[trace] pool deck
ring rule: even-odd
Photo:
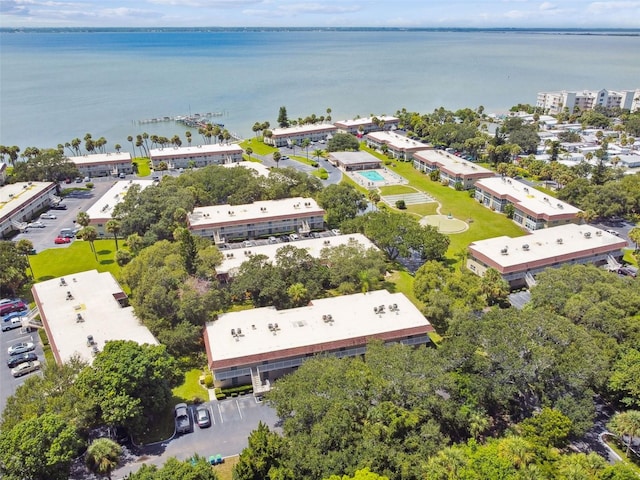
[[[380,169],[364,170],[344,172],[346,174],[355,182],[365,188],[370,189],[374,189],[385,186],[394,185],[405,185],[409,183],[408,180],[401,176],[384,168]],[[383,180],[375,180],[365,177],[366,173],[373,174],[378,174]]]

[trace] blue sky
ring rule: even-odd
[[[565,0],[545,1],[520,0],[237,0],[0,0],[0,27],[110,27],[215,26],[226,27],[247,26],[284,27],[288,26],[351,27],[506,27],[640,28],[640,0],[612,1]]]

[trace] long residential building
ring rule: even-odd
[[[507,205],[514,205],[513,221],[530,231],[571,223],[581,223],[579,214],[581,210],[565,202],[561,201],[519,181],[508,177],[493,177],[481,179],[475,182],[475,198],[485,206],[499,212],[504,212]]]
[[[257,238],[286,233],[305,233],[323,229],[325,211],[311,198],[296,197],[277,200],[255,202],[251,204],[233,205],[218,205],[195,208],[188,218],[189,222],[189,228],[194,234],[213,239],[216,244],[227,242]]]
[[[618,267],[623,255],[623,250],[627,245],[626,241],[605,231],[589,225],[569,224],[535,231],[528,235],[514,238],[507,236],[502,236],[474,242],[469,245],[468,250],[467,267],[479,276],[483,276],[488,268],[496,269],[513,289],[535,284],[535,276],[545,269],[570,264],[592,264],[597,266],[606,265]]]
[[[110,153],[90,154],[68,157],[71,162],[75,164],[82,176],[93,177],[116,176],[122,173],[127,174],[133,173],[133,166],[131,154],[128,152],[120,152],[118,153]]]
[[[243,161],[243,150],[238,144],[206,144],[204,145],[151,149],[149,153],[153,168],[157,168],[162,163],[166,164],[169,169],[173,169],[195,167],[204,167],[210,165],[219,165]]]
[[[295,141],[299,147],[304,139],[308,139],[311,141],[324,141],[331,138],[337,131],[336,127],[332,124],[304,124],[291,127],[273,129],[270,136],[264,136],[264,143],[272,146],[279,147],[291,146]]]
[[[422,150],[414,153],[413,158],[413,164],[416,169],[425,173],[430,173],[437,170],[439,172],[440,180],[447,183],[450,187],[454,188],[459,184],[463,190],[473,188],[476,181],[483,178],[490,178],[495,176],[495,172],[469,161],[448,153],[442,150]]]
[[[395,158],[402,161],[407,161],[412,160],[414,153],[423,150],[433,149],[433,146],[409,138],[403,135],[388,131],[370,132],[364,137],[367,145],[371,148],[380,149],[386,149]]]
[[[566,108],[571,114],[576,110],[590,110],[597,106],[608,108],[619,108],[634,111],[640,110],[640,89],[617,91],[602,89],[600,90],[566,91],[544,92],[539,92],[537,95],[536,107],[544,110],[551,114],[557,114],[562,112]]]
[[[340,133],[349,133],[355,135],[367,134],[374,131],[387,130],[393,130],[397,128],[399,124],[399,119],[391,116],[382,115],[377,117],[355,118],[357,119],[337,121],[334,124]]]
[[[24,229],[29,221],[33,219],[50,205],[60,199],[56,195],[56,184],[52,182],[18,182],[20,183],[8,184],[0,187],[0,237],[4,238],[13,231],[19,231]]]
[[[103,349],[106,342],[116,340],[130,340],[142,344],[157,345],[157,341],[146,327],[142,325],[135,315],[126,295],[111,273],[91,270],[37,283],[32,287],[32,293],[44,328],[47,334],[56,363],[61,364],[76,356],[85,361],[91,363],[96,354]]]
[[[112,235],[105,231],[106,223],[113,218],[112,214],[115,206],[119,203],[122,202],[132,186],[137,186],[142,190],[154,184],[154,180],[132,180],[116,181],[111,188],[87,210],[90,221],[90,225],[96,228],[98,235],[101,237]]]
[[[314,300],[308,306],[285,310],[267,307],[223,314],[215,321],[207,324],[204,337],[209,367],[213,373],[215,386],[219,387],[253,384],[255,396],[270,389],[270,382],[284,374],[294,371],[309,357],[320,354],[348,357],[364,355],[368,342],[375,339],[388,343],[400,343],[408,345],[421,345],[430,343],[429,334],[434,329],[418,309],[401,293],[390,293],[385,290]]]
[[[306,250],[313,258],[320,258],[323,250],[326,248],[337,247],[343,245],[357,245],[365,247],[366,249],[377,248],[364,234],[355,233],[342,235],[319,238],[307,238],[291,243],[271,243],[264,245],[228,250],[223,250],[223,260],[220,266],[216,267],[216,272],[219,279],[223,281],[228,281],[236,275],[241,265],[255,255],[266,255],[270,261],[275,260],[278,251],[283,247],[290,246]]]

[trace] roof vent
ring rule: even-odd
[[[522,250],[525,251],[529,251],[530,247],[528,244],[523,244],[522,246]]]
[[[585,232],[584,235],[584,237],[588,239],[589,238],[591,237],[591,232]]]
[[[502,249],[501,250],[501,254],[504,255],[508,255],[508,248],[506,247]]]
[[[561,203],[557,203],[557,206],[559,209],[563,209],[563,205]]]
[[[561,244],[563,243],[563,239],[562,238],[558,238],[556,241],[557,244]]]
[[[601,230],[597,230],[596,232],[596,236],[600,236],[602,235],[602,231]]]

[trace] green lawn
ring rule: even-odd
[[[635,255],[634,254],[634,250],[632,249],[625,249],[624,252],[623,260],[626,262],[635,266],[638,266],[638,261]]]
[[[225,458],[224,463],[220,465],[217,465],[212,467],[218,476],[219,480],[232,480],[233,476],[233,468],[239,461],[239,455],[234,456]]]
[[[137,157],[132,160],[132,163],[136,163],[138,171],[137,175],[140,177],[145,177],[151,175],[150,163],[149,158],[145,157]]]
[[[66,248],[55,248],[44,250],[35,255],[28,256],[34,272],[36,282],[39,282],[62,276],[66,276],[85,271],[95,269],[101,272],[110,271],[117,279],[121,269],[115,261],[115,244],[113,239],[109,240],[96,240],[94,243],[97,254],[97,261],[91,249],[90,243],[80,240],[75,240]],[[119,247],[123,248],[124,239],[119,239]]]
[[[416,193],[416,189],[407,186],[399,185],[394,185],[390,186],[384,186],[379,188],[380,195],[388,195],[409,194]]]
[[[306,156],[296,155],[291,155],[290,158],[291,159],[310,166],[315,166],[318,162],[312,158],[307,159]]]
[[[192,402],[197,398],[207,401],[209,400],[209,395],[207,389],[200,385],[199,380],[200,376],[204,374],[201,369],[196,368],[186,372],[182,384],[172,390],[174,397],[177,397],[188,403]]]
[[[245,140],[239,144],[245,151],[247,147],[251,147],[254,153],[260,155],[269,155],[279,150],[277,148],[264,144],[262,141],[256,138],[252,138]]]
[[[411,205],[407,205],[406,211],[419,215],[422,217],[424,216],[437,214],[437,209],[438,205],[434,202],[429,203]]]

